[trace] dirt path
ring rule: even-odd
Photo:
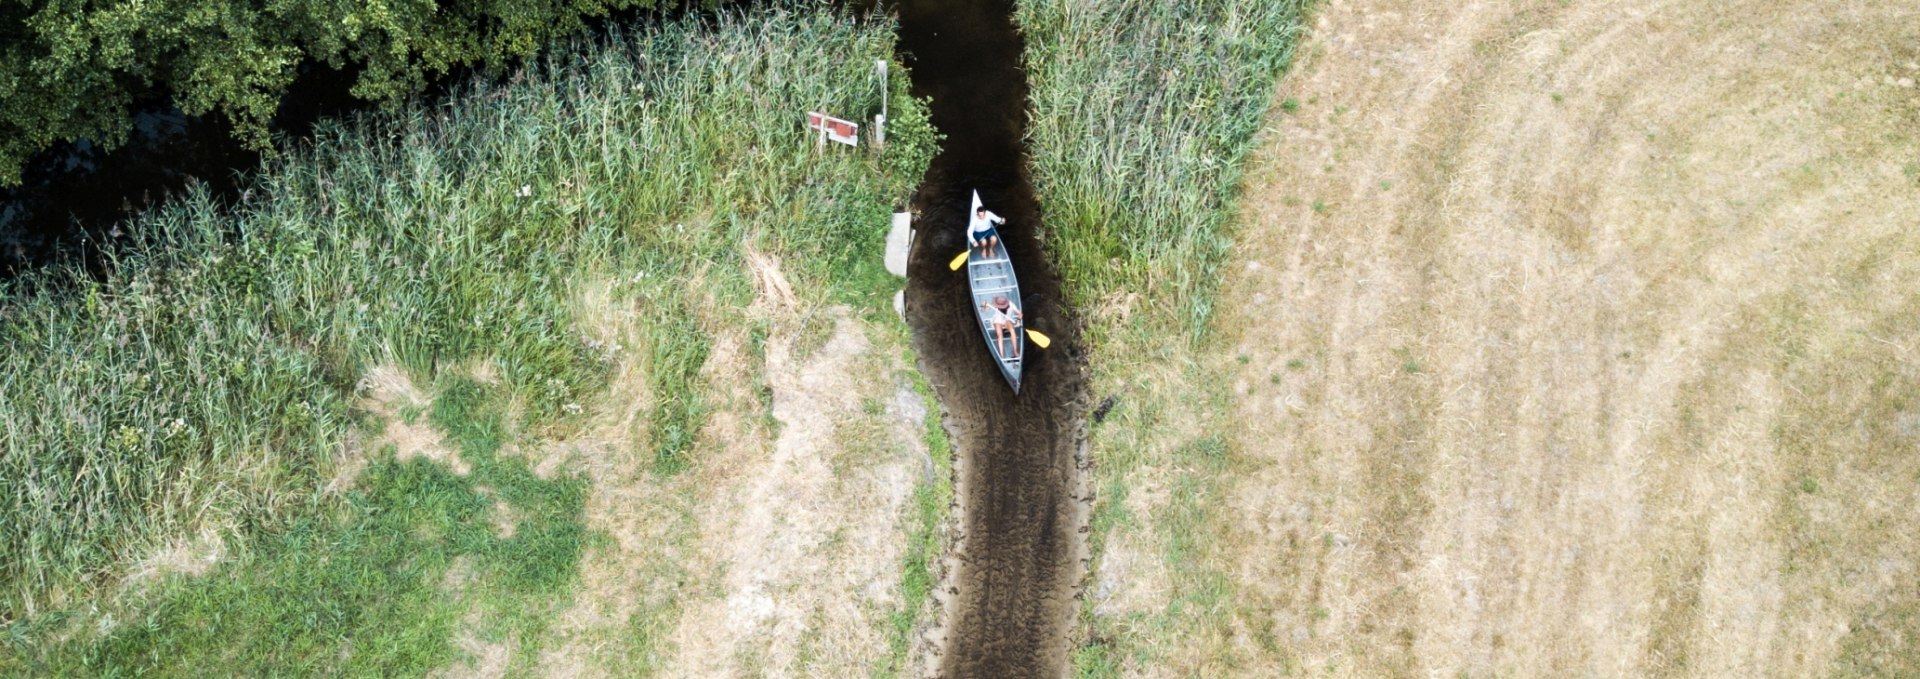
[[[1920,531],[1911,514],[1920,498],[1920,218],[1920,5],[1903,1],[1481,1],[1331,0],[1322,9],[1304,57],[1282,86],[1283,106],[1249,184],[1247,223],[1222,305],[1222,334],[1238,362],[1232,447],[1246,458],[1220,531],[1247,629],[1269,630],[1279,662],[1335,676],[1906,676],[1920,668]],[[1232,643],[1175,650],[1164,667],[1205,667]]]
[[[932,96],[932,119],[948,138],[915,199],[918,235],[912,249],[906,303],[917,353],[944,406],[957,445],[956,486],[962,530],[958,566],[950,577],[945,627],[946,651],[938,672],[945,677],[1046,677],[1063,673],[1074,592],[1084,572],[1085,478],[1085,374],[1072,325],[1060,307],[1059,283],[1042,255],[1036,229],[1040,219],[1025,173],[1022,146],[1027,83],[1019,67],[1022,44],[1011,24],[1011,2],[945,2],[899,2],[902,48],[914,73],[916,96]],[[961,235],[969,190],[978,188],[988,208],[1010,220],[1002,229],[1020,276],[1030,326],[1051,334],[1057,342],[1044,353],[1031,346],[1022,394],[1014,395],[996,370],[973,323],[965,277],[945,266],[965,246]]]

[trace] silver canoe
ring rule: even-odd
[[[1027,351],[1023,320],[1017,320],[1010,343],[997,341],[991,321],[992,313],[988,305],[997,296],[1006,296],[1014,309],[1023,309],[1018,283],[1007,250],[1007,239],[1002,235],[993,258],[989,259],[981,248],[971,248],[968,254],[967,265],[972,300],[976,319],[996,363],[1016,394],[1021,388],[1022,360]],[[972,228],[974,216],[982,204],[978,192],[973,191],[971,206],[967,213],[968,229]],[[1003,355],[1002,348],[1010,348],[1015,354]]]

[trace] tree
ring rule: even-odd
[[[232,120],[236,135],[251,147],[265,149],[269,140],[267,126],[300,64],[307,61],[360,69],[353,95],[388,104],[420,90],[431,79],[461,66],[478,65],[495,72],[534,53],[556,37],[584,30],[587,20],[623,9],[658,9],[672,0],[199,0],[0,0],[0,187],[19,184],[22,164],[33,154],[61,140],[87,139],[109,148],[124,143],[131,129],[134,106],[163,97],[190,115],[216,112]]]

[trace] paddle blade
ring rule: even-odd
[[[1049,347],[1051,340],[1048,336],[1032,329],[1027,329],[1026,334],[1038,347],[1045,349]]]
[[[967,261],[970,250],[959,253],[949,264],[949,269],[956,271]]]

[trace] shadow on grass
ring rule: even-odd
[[[311,512],[255,546],[251,552],[202,577],[173,579],[130,607],[118,622],[60,640],[52,622],[9,639],[21,667],[11,668],[35,676],[353,676],[415,675],[464,660],[455,636],[468,633],[483,643],[506,645],[518,659],[533,658],[550,612],[563,605],[588,536],[582,525],[586,483],[576,478],[540,479],[522,459],[498,456],[505,434],[497,401],[485,386],[463,379],[446,381],[428,416],[473,468],[465,477],[424,459],[397,461],[391,446],[363,474],[357,488],[333,508]]]

